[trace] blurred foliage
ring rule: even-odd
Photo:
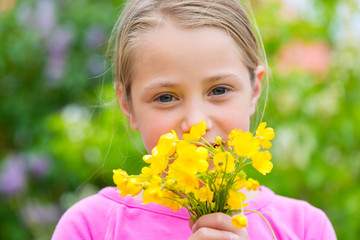
[[[144,151],[139,134],[128,129],[116,103],[110,67],[111,63],[105,64],[107,40],[121,9],[122,1],[68,1],[41,0],[17,1],[1,0],[0,5],[0,211],[1,216],[0,239],[49,239],[60,216],[67,208],[80,199],[96,192],[102,187],[112,185],[112,169],[120,167],[136,174],[142,166],[141,156]],[[334,225],[339,239],[356,239],[360,234],[360,188],[358,184],[360,179],[360,80],[359,55],[360,30],[360,3],[351,0],[263,1],[258,0],[252,2],[272,72],[269,87],[269,97],[264,118],[275,130],[277,134],[273,150],[274,171],[265,177],[255,172],[249,173],[279,194],[305,200],[325,211]]]

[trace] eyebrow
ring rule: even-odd
[[[204,82],[208,82],[210,83],[229,78],[238,78],[238,76],[234,74],[228,73],[226,74],[219,74],[206,78],[205,78]]]
[[[238,78],[238,76],[234,74],[228,73],[230,74],[218,74],[204,79],[203,82],[208,83],[212,83],[221,80],[229,78]],[[143,88],[147,89],[160,88],[172,87],[175,87],[179,84],[175,83],[167,82],[163,82],[159,81],[158,83],[154,83],[152,82]]]

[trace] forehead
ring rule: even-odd
[[[209,42],[205,40],[210,38],[220,40],[220,38],[222,42],[230,42],[235,44],[236,48],[239,48],[234,40],[225,28],[221,28],[217,26],[207,25],[196,25],[192,26],[182,25],[172,18],[166,17],[160,20],[157,25],[147,29],[142,32],[139,32],[138,39],[139,40],[137,46],[141,46],[150,42],[155,47],[157,42],[165,43],[163,41],[169,40],[173,41],[177,39],[177,40],[181,41],[189,38],[190,37],[194,37],[198,39],[201,35],[203,37],[202,42]]]
[[[134,58],[134,71],[144,68],[148,64],[154,65],[162,60],[165,64],[163,67],[175,64],[179,67],[190,62],[195,62],[201,59],[206,60],[210,57],[219,60],[226,57],[232,57],[237,59],[242,62],[242,52],[236,43],[226,31],[217,27],[208,26],[192,28],[182,27],[172,21],[165,21],[155,29],[142,34],[141,35],[136,46],[133,50]]]

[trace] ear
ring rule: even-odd
[[[135,130],[138,130],[138,128],[133,111],[131,107],[131,104],[127,98],[126,93],[123,89],[122,85],[121,87],[117,87],[116,92],[117,90],[117,98],[119,99],[121,108],[123,112],[127,118],[129,122],[131,127]]]
[[[250,115],[252,116],[255,112],[258,100],[259,100],[261,94],[262,84],[263,78],[265,73],[265,69],[263,66],[259,65],[255,70],[254,72],[255,76],[255,81],[253,84],[253,90],[251,98],[250,109]]]

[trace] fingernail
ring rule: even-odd
[[[192,227],[192,231],[193,233],[196,228],[196,223],[197,225],[196,221],[195,223]]]
[[[240,240],[240,237],[237,235],[233,233],[230,233],[230,239],[233,240]]]

